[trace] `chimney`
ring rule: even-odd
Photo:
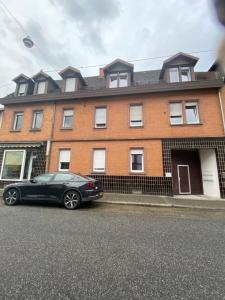
[[[99,77],[102,78],[104,77],[104,72],[103,68],[99,68]]]

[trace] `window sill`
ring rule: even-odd
[[[21,130],[16,130],[12,129],[11,131],[10,129],[10,132],[15,133],[21,132]]]
[[[137,172],[133,171],[132,173],[130,170],[129,174],[132,175],[145,175],[147,174],[143,171],[144,172]]]
[[[62,128],[64,127],[60,128],[60,130],[73,130],[73,127],[67,128]]]
[[[94,125],[93,129],[107,129],[107,126],[103,127],[95,127]]]
[[[92,171],[91,174],[96,175],[105,175],[106,173],[107,172],[102,172]]]
[[[30,132],[38,132],[42,130],[38,128],[37,128],[32,128],[31,127]]]
[[[130,125],[129,128],[135,128],[133,129],[138,128],[144,128],[144,125],[136,126],[134,126]]]
[[[170,126],[176,126],[174,127],[179,126],[199,126],[204,124],[201,122],[197,123],[190,123],[176,124],[170,124]]]

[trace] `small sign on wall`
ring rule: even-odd
[[[165,177],[172,177],[172,173],[170,172],[165,172]]]

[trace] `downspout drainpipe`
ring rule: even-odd
[[[56,104],[54,101],[53,106],[53,108],[51,122],[51,128],[50,137],[48,141],[47,140],[46,155],[46,172],[50,171],[49,170],[51,154],[51,149],[53,137],[54,132],[55,118]]]
[[[221,90],[220,88],[218,93],[219,97],[220,107],[221,113],[223,126],[224,134],[225,136],[225,121],[224,112],[223,103],[221,95]]]

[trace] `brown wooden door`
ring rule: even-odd
[[[189,165],[177,165],[178,178],[179,194],[191,194],[190,178]]]

